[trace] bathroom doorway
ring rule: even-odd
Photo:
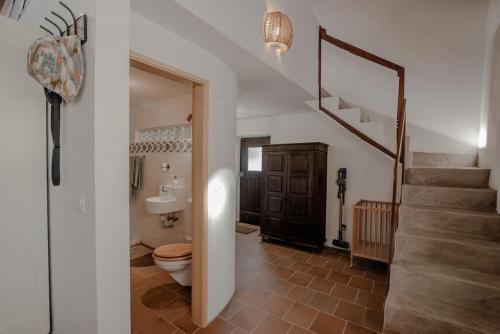
[[[207,82],[153,61],[134,53],[130,59],[130,127],[129,138],[130,172],[131,298],[132,321],[131,328],[133,333],[149,328],[166,330],[171,329],[191,332],[206,324],[206,259],[201,248],[205,245],[206,199],[204,187],[207,179],[206,138],[207,110]]]

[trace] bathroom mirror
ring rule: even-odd
[[[30,0],[0,0],[0,15],[8,17],[15,20],[19,20],[24,12],[26,8],[29,4]]]

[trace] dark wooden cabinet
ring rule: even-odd
[[[263,239],[270,238],[292,243],[301,246],[311,248],[318,251],[322,250],[325,240],[326,191],[327,175],[327,157],[328,145],[321,143],[303,143],[297,144],[263,145],[263,170],[262,179],[263,183],[262,198],[261,233]]]

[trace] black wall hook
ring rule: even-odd
[[[64,34],[62,29],[53,21],[46,17],[44,18],[47,22],[51,23],[59,32],[61,37],[62,35],[63,37],[63,33]]]
[[[52,12],[50,13],[58,18],[65,24],[66,28],[66,34],[69,35],[70,33],[70,26],[66,20],[61,15],[54,11],[50,11]]]

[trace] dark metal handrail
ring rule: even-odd
[[[405,140],[406,132],[406,111],[405,88],[405,71],[404,67],[376,55],[360,48],[331,36],[327,34],[326,29],[320,26],[319,28],[318,51],[318,85],[319,109],[341,125],[364,141],[376,148],[394,160],[393,192],[392,197],[391,221],[396,223],[396,202],[398,186],[398,171],[399,163],[402,163],[402,170],[401,185],[404,181]],[[398,98],[396,122],[397,127],[396,136],[397,137],[396,152],[392,151],[352,126],[330,111],[322,106],[322,41],[325,41],[333,45],[349,52],[357,56],[395,71],[399,79],[398,90]],[[394,238],[396,227],[393,222],[393,230],[391,234],[391,253],[389,263],[392,261]]]

